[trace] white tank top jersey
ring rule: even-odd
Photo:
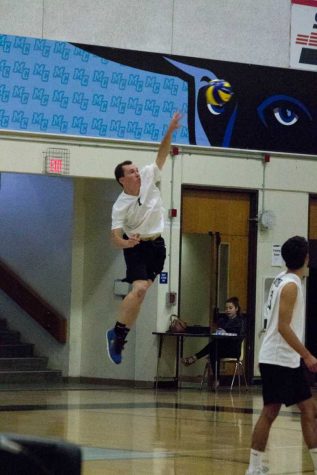
[[[261,347],[259,355],[259,362],[294,368],[300,367],[300,356],[286,341],[281,335],[278,330],[279,307],[281,291],[286,284],[293,282],[298,286],[297,298],[294,307],[290,326],[301,342],[303,342],[304,335],[305,307],[302,283],[300,278],[295,274],[284,271],[276,277],[271,286],[268,299],[264,310],[267,321],[267,327]]]
[[[123,191],[114,204],[112,210],[112,229],[122,229],[124,233],[130,236],[133,234],[139,234],[144,237],[162,233],[164,229],[164,209],[162,205],[162,201],[160,191],[156,185],[161,176],[160,170],[155,163],[146,166],[140,170],[141,184],[139,196],[128,195]]]

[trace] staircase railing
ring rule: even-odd
[[[55,308],[48,303],[4,262],[0,260],[0,288],[42,327],[60,343],[65,343],[67,336],[67,319],[59,313]]]

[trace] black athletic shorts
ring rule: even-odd
[[[308,371],[303,362],[301,360],[301,365],[297,368],[292,368],[269,364],[260,363],[259,365],[262,379],[262,390],[264,405],[278,403],[290,406],[308,399],[312,396],[309,382]]]
[[[156,277],[163,269],[166,256],[166,249],[164,240],[161,236],[156,239],[147,241],[140,241],[140,243],[132,248],[123,249],[127,270],[126,281],[130,283],[134,282],[136,280],[150,280],[154,281]],[[123,236],[126,240],[127,237]]]

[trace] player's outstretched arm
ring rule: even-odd
[[[172,138],[173,132],[180,127],[180,123],[181,115],[178,111],[173,116],[173,117],[170,123],[167,131],[164,137],[161,142],[158,152],[156,160],[156,163],[159,169],[162,169],[165,163],[167,157],[170,151],[171,142]]]

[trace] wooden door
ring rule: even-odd
[[[228,250],[228,293],[227,297],[234,296],[238,296],[243,310],[247,311],[248,281],[249,235],[250,199],[249,194],[241,192],[221,191],[184,188],[182,196],[182,233],[191,234],[210,234],[214,235],[218,232],[222,244],[227,244]]]

